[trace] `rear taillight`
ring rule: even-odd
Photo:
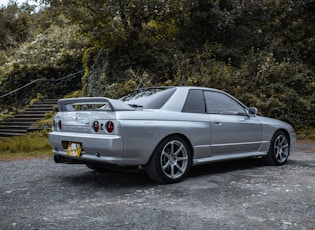
[[[58,122],[58,130],[61,130],[62,128],[62,123],[60,119]]]
[[[114,123],[112,121],[108,121],[106,124],[106,130],[108,133],[112,133],[114,130]]]
[[[93,126],[94,131],[97,132],[99,131],[99,122],[98,121],[94,121]]]

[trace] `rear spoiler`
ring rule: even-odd
[[[81,105],[104,104],[108,104],[111,110],[114,111],[129,111],[136,110],[130,106],[122,101],[121,100],[111,99],[103,97],[80,97],[78,98],[74,98],[62,99],[58,100],[58,109],[60,112],[63,111],[73,111],[76,109],[72,106],[75,105]]]

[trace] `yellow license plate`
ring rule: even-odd
[[[69,142],[66,150],[66,155],[69,156],[80,157],[81,153],[81,145],[82,144],[78,143]]]

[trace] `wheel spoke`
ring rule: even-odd
[[[166,153],[168,152],[163,151],[161,154],[161,158],[166,157],[169,159],[170,158],[170,154]]]
[[[286,139],[282,136],[280,136],[279,141],[279,143],[280,141],[279,146],[282,146],[285,140]]]
[[[175,153],[174,153],[176,157],[181,151],[182,153],[183,146],[182,144]]]
[[[163,170],[164,170],[170,166],[170,161],[167,161],[165,165],[162,165]]]
[[[170,145],[171,145],[171,149],[170,154],[173,154],[174,152],[174,142],[171,142]]]
[[[188,160],[188,157],[186,156],[182,156],[184,157],[179,157],[175,158],[177,159],[177,162],[186,161]]]
[[[179,166],[177,162],[174,166],[182,173],[183,173],[183,170],[180,165]]]
[[[161,154],[161,165],[163,169],[163,171],[167,168],[169,167],[170,163],[170,154],[166,153],[168,152],[163,151]]]
[[[174,166],[175,165],[171,164],[171,173],[170,174],[171,178],[174,178]]]

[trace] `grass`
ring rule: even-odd
[[[29,158],[36,157],[46,157],[51,156],[51,148],[49,143],[48,138],[47,132],[33,132],[23,136],[12,137],[4,138],[0,139],[0,161]]]

